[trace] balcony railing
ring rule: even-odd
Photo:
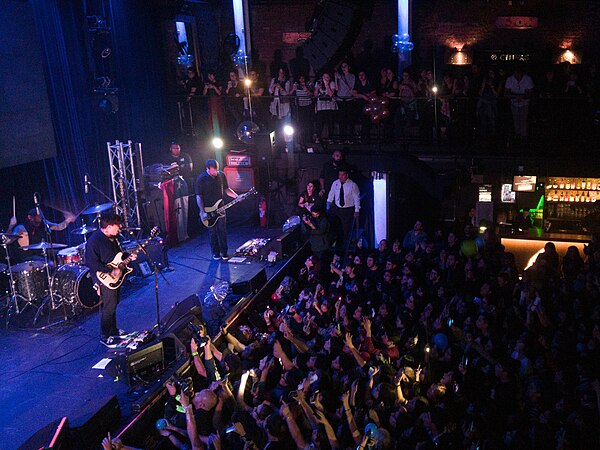
[[[295,143],[302,147],[318,142],[327,143],[334,142],[349,143],[442,145],[449,144],[461,145],[474,144],[489,148],[507,147],[521,143],[536,144],[547,149],[558,148],[557,144],[584,144],[596,141],[600,135],[600,110],[583,98],[531,98],[526,108],[515,111],[510,98],[491,99],[456,97],[415,98],[407,102],[400,98],[391,98],[388,105],[389,117],[375,123],[363,111],[366,101],[337,99],[337,111],[323,113],[317,110],[316,99],[291,96],[276,98],[268,96],[252,97],[250,101],[244,97],[209,97],[197,96],[187,102],[185,97],[173,98],[173,105],[178,105],[176,114],[179,129],[181,133],[205,136],[219,135],[235,139],[237,126],[245,120],[253,120],[263,130],[278,130],[285,123],[291,123],[296,128]],[[525,121],[519,134],[514,120]]]

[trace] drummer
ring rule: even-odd
[[[67,211],[63,211],[64,219],[60,224],[52,222],[42,217],[34,207],[27,213],[27,218],[24,224],[19,224],[14,228],[13,233],[21,236],[18,242],[22,252],[22,260],[38,259],[31,251],[23,249],[23,247],[34,245],[46,240],[46,231],[44,228],[44,220],[51,231],[63,231],[68,225],[76,220],[76,216]]]

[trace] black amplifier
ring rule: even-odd
[[[159,237],[156,237],[149,242],[145,248],[152,260],[161,270],[168,266],[168,260],[167,247],[163,238]],[[147,255],[143,252],[140,251],[136,260],[128,265],[134,269],[133,275],[142,277],[146,277],[152,275],[153,270]],[[137,244],[134,242],[123,243],[123,250],[128,253],[133,251],[137,248]]]

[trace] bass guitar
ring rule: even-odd
[[[222,198],[209,207],[205,207],[204,210],[207,215],[208,216],[206,220],[202,220],[203,225],[209,228],[214,226],[220,218],[224,216],[224,212],[229,208],[238,203],[257,193],[256,189],[253,186],[251,190],[239,196],[228,203],[220,206],[223,202]]]
[[[123,259],[124,252],[119,252],[107,266],[112,269],[120,269],[120,275],[117,277],[113,277],[109,271],[109,273],[96,271],[96,275],[100,282],[106,287],[112,290],[119,288],[127,275],[133,271],[133,269],[127,265],[132,261],[133,256],[137,254],[150,243],[150,241],[160,233],[160,229],[158,227],[154,227],[151,231],[149,236],[138,248],[131,252],[127,258]]]

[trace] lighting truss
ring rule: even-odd
[[[114,144],[107,142],[107,148],[112,181],[113,198],[116,206],[117,213],[123,217],[124,227],[141,228],[141,223],[138,196],[138,184],[142,174],[138,174],[136,178],[136,168],[144,168],[141,143],[132,144],[130,140],[125,143],[116,140]]]

